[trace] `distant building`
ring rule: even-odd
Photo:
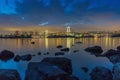
[[[20,32],[19,31],[15,31],[14,35],[16,36],[20,36]]]
[[[69,27],[70,26],[66,27],[66,32],[69,33],[71,32],[71,28]]]

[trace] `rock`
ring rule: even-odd
[[[47,53],[47,55],[51,53],[47,52],[46,55]]]
[[[26,71],[25,80],[65,80],[64,77],[67,76],[67,73],[62,70],[58,67],[49,63],[43,62],[30,62],[28,65],[28,67]]]
[[[31,44],[35,44],[35,42],[31,42]]]
[[[21,80],[19,73],[15,70],[2,69],[0,69],[0,80]]]
[[[14,53],[8,50],[3,50],[0,54],[0,59],[4,61],[6,61],[12,59],[14,57]]]
[[[36,54],[40,55],[43,53],[39,52]]]
[[[69,48],[65,48],[60,50],[63,51],[68,52],[69,50]]]
[[[79,52],[79,50],[75,50],[73,51],[74,53]]]
[[[117,50],[120,50],[120,46],[117,46]]]
[[[81,44],[83,42],[74,42],[77,44]]]
[[[108,69],[104,67],[95,67],[90,74],[91,78],[91,80],[113,80],[112,72]]]
[[[56,51],[55,56],[64,55],[66,53],[61,52],[57,52]]]
[[[120,54],[118,54],[116,55],[111,56],[107,59],[110,59],[108,60],[114,64],[120,62]]]
[[[26,55],[21,56],[21,60],[26,61],[30,61],[32,59],[32,55],[28,54]]]
[[[110,62],[112,62],[114,64],[118,62],[120,62],[120,51],[112,49],[109,50],[103,54],[103,56],[108,58]]]
[[[111,49],[109,50],[103,54],[103,56],[108,57],[109,59],[109,57],[114,55],[119,54],[119,52],[113,49]]]
[[[21,56],[17,55],[16,55],[14,59],[14,61],[19,62],[21,58]]]
[[[116,63],[113,67],[113,73],[114,79],[112,80],[120,80],[120,63]]]
[[[86,73],[90,70],[86,67],[81,67],[82,70]]]
[[[47,62],[51,64],[53,64],[57,66],[69,74],[72,74],[72,65],[71,60],[63,57],[47,57],[49,58],[45,58],[41,61],[43,62]]]
[[[57,48],[62,48],[63,46],[62,45],[58,45]]]
[[[86,52],[90,52],[90,53],[95,55],[96,56],[102,55],[101,54],[103,51],[101,47],[99,46],[92,46],[94,47],[89,47],[85,49]]]

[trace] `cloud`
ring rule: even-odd
[[[44,26],[50,24],[47,22],[42,22],[44,23],[40,23],[39,26]]]

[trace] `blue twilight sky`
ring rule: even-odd
[[[1,28],[10,27],[22,27],[20,28],[31,26],[43,27],[44,26],[52,26],[57,27],[69,26],[82,29],[98,29],[105,30],[103,29],[111,30],[116,29],[117,31],[120,26],[120,0],[0,0],[0,26]]]

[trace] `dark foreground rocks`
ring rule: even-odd
[[[67,75],[67,74],[56,66],[53,65],[48,63],[40,62],[31,62],[28,64],[28,68],[26,72],[25,80],[54,80],[58,78],[61,78]]]
[[[78,78],[72,75],[72,69],[71,60],[66,58],[58,57],[57,58],[53,57],[54,58],[46,58],[44,59],[40,62],[30,62],[28,65],[28,67],[26,71],[25,80],[79,80]]]
[[[109,58],[109,57],[119,54],[119,51],[112,49],[111,49],[107,51],[102,55],[104,56]]]
[[[2,69],[0,69],[0,80],[21,80],[21,79],[17,71],[15,70]]]
[[[114,79],[112,80],[120,80],[120,63],[116,63],[113,67],[113,69]]]
[[[0,59],[3,61],[7,61],[13,58],[14,57],[14,53],[8,50],[5,50],[1,51],[0,55]]]
[[[69,74],[72,74],[72,65],[71,60],[63,57],[48,57],[50,58],[46,58],[41,61],[44,62],[49,62],[47,63],[53,64],[57,66]]]
[[[95,55],[96,56],[100,56],[103,51],[101,47],[99,46],[92,46],[94,47],[89,47],[85,49],[86,52],[90,52],[90,53]]]
[[[45,62],[30,62],[28,65],[28,67],[26,73],[25,80],[79,80],[75,77],[69,76],[68,74],[58,67],[52,64]]]
[[[120,63],[120,51],[112,49],[109,50],[103,54],[103,56],[108,58],[110,62],[112,62],[114,64],[118,63],[119,61]]]
[[[91,80],[113,80],[113,76],[111,71],[108,69],[104,67],[100,67],[99,65],[99,67],[95,67],[90,74],[91,78]]]

